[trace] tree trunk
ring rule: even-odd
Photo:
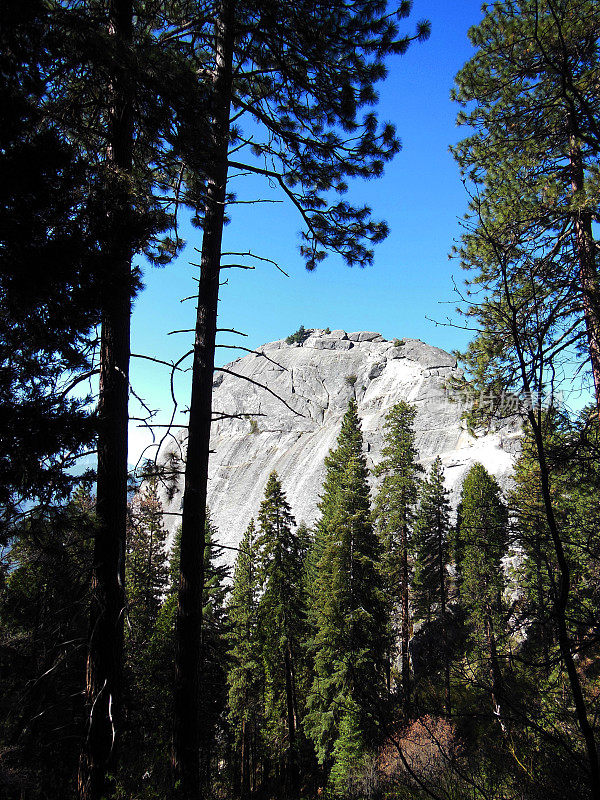
[[[450,663],[446,613],[446,589],[443,538],[441,520],[438,513],[438,562],[440,586],[440,607],[443,631],[444,665],[445,689],[445,708],[447,716],[451,716],[451,697],[450,674]]]
[[[402,679],[403,701],[404,710],[407,716],[410,714],[410,671],[409,648],[409,584],[408,561],[408,536],[407,525],[403,525],[401,535],[401,555],[402,585],[401,640],[402,648],[401,663]]]
[[[241,800],[247,800],[250,796],[250,752],[249,754],[250,745],[248,731],[248,724],[246,720],[242,720],[242,726],[241,749],[241,764],[240,787],[240,796]]]
[[[128,406],[130,339],[132,245],[130,240],[131,196],[129,182],[132,165],[133,137],[132,104],[128,86],[129,82],[123,54],[131,45],[133,37],[133,16],[131,0],[113,0],[110,6],[110,33],[115,38],[117,58],[111,87],[112,103],[109,119],[109,143],[107,155],[110,207],[107,220],[110,239],[104,245],[108,266],[102,312],[98,420],[97,516],[99,524],[94,543],[94,553],[89,647],[86,674],[87,733],[80,761],[78,788],[80,800],[97,800],[108,795],[106,773],[114,762],[115,747],[119,733],[122,679],[124,591],[124,558],[126,531]]]
[[[554,608],[556,619],[559,648],[568,676],[574,703],[577,720],[585,743],[590,771],[590,783],[593,800],[600,800],[600,773],[598,753],[593,728],[590,723],[578,673],[574,661],[566,621],[566,617],[570,588],[570,572],[554,515],[548,479],[548,471],[539,427],[534,431],[539,454],[542,492],[547,513],[547,517],[559,569],[559,586]]]
[[[579,278],[585,318],[588,349],[594,382],[597,411],[600,421],[600,294],[595,252],[595,246],[592,229],[592,213],[586,209],[574,212],[575,249],[579,265]],[[571,181],[573,195],[584,190],[584,170],[580,147],[576,143],[574,137],[571,137],[570,153]]]
[[[288,726],[288,753],[286,770],[287,797],[296,797],[298,788],[298,771],[295,728],[295,702],[293,684],[293,679],[292,660],[289,642],[287,642],[284,658],[285,663],[286,699]]]
[[[550,655],[550,644],[546,621],[543,617],[544,599],[544,589],[542,577],[542,571],[541,536],[540,532],[541,528],[541,522],[536,514],[533,548],[534,550],[534,560],[536,572],[536,598],[538,618],[538,631],[540,639],[544,668],[547,676],[549,676],[551,670]]]
[[[503,718],[501,701],[502,689],[502,679],[498,660],[496,643],[491,612],[487,610],[484,623],[486,640],[488,648],[489,664],[489,670],[491,689],[491,698],[494,715],[497,719],[503,733],[507,733],[506,725]]]
[[[201,797],[199,753],[201,725],[200,712],[200,676],[204,541],[210,434],[212,410],[212,395],[222,234],[226,195],[230,102],[232,79],[233,25],[232,3],[224,2],[216,26],[216,58],[213,88],[214,108],[211,137],[212,157],[207,184],[193,362],[181,537],[180,578],[176,632],[176,673],[175,677],[173,763],[181,798],[196,800]]]

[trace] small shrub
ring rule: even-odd
[[[405,344],[404,340],[403,340],[396,338],[393,341],[393,342],[394,347],[400,347],[404,345]]]
[[[331,333],[331,331],[329,327],[327,327],[324,331],[324,332],[326,335]]]
[[[252,418],[250,418],[250,434],[257,434],[259,433],[259,429],[258,424],[256,419]]]
[[[299,329],[294,333],[290,335],[286,338],[286,343],[289,345],[296,343],[302,344],[309,336],[309,332],[305,329],[303,325],[300,325]]]
[[[351,375],[347,375],[345,378],[345,384],[352,387],[355,386],[357,380],[357,376],[353,374]]]

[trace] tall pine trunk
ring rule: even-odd
[[[120,724],[124,617],[124,557],[126,532],[128,401],[129,382],[132,242],[130,238],[131,202],[130,183],[133,146],[133,117],[125,55],[133,40],[133,13],[131,0],[113,0],[110,5],[110,35],[114,37],[116,57],[110,89],[109,134],[107,158],[107,194],[110,204],[107,216],[108,235],[104,244],[107,267],[102,313],[98,417],[97,530],[94,545],[89,648],[86,675],[87,730],[80,762],[78,789],[81,800],[97,800],[108,795],[106,773],[113,765]]]
[[[208,166],[208,174],[195,333],[181,537],[180,578],[176,630],[176,666],[174,704],[173,764],[181,797],[187,800],[197,800],[201,795],[199,747],[201,739],[200,699],[201,693],[200,679],[204,544],[213,381],[222,236],[227,182],[230,103],[232,80],[233,34],[233,4],[226,0],[221,7],[215,30],[216,50],[215,73],[213,79],[213,113],[211,137],[211,162]]]
[[[445,708],[447,716],[451,716],[451,696],[450,673],[450,661],[448,635],[446,613],[446,588],[444,554],[444,545],[441,520],[439,512],[437,516],[438,536],[438,563],[440,587],[440,607],[443,631],[444,665],[445,687]]]
[[[409,582],[408,559],[408,529],[406,524],[402,525],[401,540],[401,579],[402,583],[401,610],[401,648],[402,646],[401,661],[403,704],[404,710],[407,716],[410,712],[411,698],[410,675],[409,642],[410,635],[409,624]]]
[[[288,730],[288,753],[286,769],[286,785],[288,797],[296,797],[298,790],[298,771],[295,722],[295,697],[291,648],[288,640],[284,655],[285,680],[286,688],[286,699]]]
[[[503,733],[507,733],[506,725],[503,716],[503,710],[501,702],[502,694],[502,679],[497,651],[496,640],[493,625],[491,610],[487,608],[484,621],[485,634],[488,651],[490,684],[491,687],[490,692],[494,715],[497,719]]]
[[[250,738],[248,728],[248,722],[244,719],[242,722],[240,780],[240,796],[241,800],[248,800],[250,796]]]
[[[597,413],[600,420],[600,291],[595,252],[596,249],[592,229],[592,213],[587,210],[577,210],[574,215],[575,251],[579,266],[579,281],[582,298],[589,355],[594,383]],[[569,158],[570,162],[572,191],[574,195],[584,190],[584,171],[581,151],[574,138],[571,137]]]

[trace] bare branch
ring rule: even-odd
[[[288,371],[288,369],[282,365],[275,361],[269,357],[263,352],[255,350],[241,346],[221,344],[217,344],[216,347],[220,348],[229,349],[241,350],[246,352],[250,354],[254,354],[258,356],[266,358],[270,362],[284,371]]]
[[[83,374],[72,380],[62,392],[61,391],[60,398],[61,400],[65,398],[70,391],[74,388],[80,383],[88,379],[94,375],[99,374],[99,369],[93,369]]]
[[[217,328],[216,331],[219,332],[228,332],[232,333],[246,337],[249,335],[235,329],[229,328]]]
[[[244,380],[265,390],[281,402],[293,413],[298,416],[305,418],[305,415],[292,408],[282,397],[265,385],[247,376],[239,374],[225,368],[217,367],[214,371],[219,371]]]
[[[130,353],[131,358],[137,358],[157,363],[168,367],[175,370],[183,371],[172,362],[163,361],[163,360],[141,354]]]

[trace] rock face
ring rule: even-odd
[[[277,470],[297,522],[314,523],[324,474],[324,457],[335,444],[349,399],[355,395],[361,418],[368,467],[379,462],[385,413],[401,399],[417,406],[416,441],[422,465],[427,468],[438,454],[442,459],[446,481],[456,505],[463,477],[472,464],[479,461],[506,487],[519,446],[519,426],[514,422],[476,439],[467,432],[460,403],[450,401],[446,383],[451,376],[460,374],[452,355],[415,339],[387,341],[379,333],[313,330],[303,343],[288,345],[285,340],[274,341],[227,365],[215,378],[213,406],[217,420],[213,426],[208,497],[212,518],[219,530],[221,544],[236,547],[251,517],[257,514],[270,471]],[[180,511],[182,494],[179,490],[167,505],[168,511]],[[169,516],[171,530],[177,526],[178,516]],[[241,420],[230,415],[248,415]]]

